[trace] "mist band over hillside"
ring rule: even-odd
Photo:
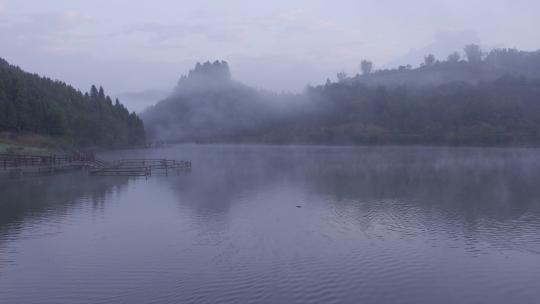
[[[540,52],[527,52],[510,49],[496,49],[486,54],[476,45],[467,45],[463,59],[459,53],[451,53],[446,60],[439,61],[432,55],[427,55],[421,67],[401,66],[395,69],[372,71],[372,62],[362,61],[362,73],[351,77],[343,73],[338,74],[338,81],[316,86],[308,86],[301,94],[276,94],[254,89],[233,80],[229,66],[224,60],[199,64],[180,80],[170,96],[145,111],[142,115],[149,138],[173,142],[238,142],[286,144],[397,144],[476,145],[540,145]]]

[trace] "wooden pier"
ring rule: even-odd
[[[14,168],[37,167],[52,166],[56,166],[87,163],[100,162],[91,154],[84,154],[62,155],[30,155],[0,154],[0,167],[4,169]]]
[[[55,155],[45,156],[0,154],[0,174],[14,175],[18,176],[30,174],[50,174],[65,171],[83,170],[94,176],[141,176],[147,178],[155,174],[167,176],[171,174],[178,174],[191,171],[191,162],[163,159],[125,159],[109,162],[97,158],[92,154],[85,154],[80,153],[71,155]]]
[[[134,176],[141,176],[148,177],[156,174],[159,175],[163,175],[167,176],[171,174],[179,174],[183,172],[191,172],[191,162],[187,161],[180,161],[164,159],[121,159],[123,160],[114,161],[106,166],[98,168],[93,168],[89,171],[91,175]]]

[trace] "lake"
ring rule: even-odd
[[[193,161],[192,173],[148,178],[98,177],[75,173],[0,182],[0,303],[395,303],[540,303],[540,149],[392,147],[252,146],[248,145],[177,145],[158,149],[114,151],[100,154],[103,159],[134,157],[168,158]]]

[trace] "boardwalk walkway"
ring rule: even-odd
[[[83,170],[94,176],[139,176],[148,177],[154,174],[167,175],[171,174],[191,171],[191,162],[187,161],[180,161],[164,159],[125,159],[109,162],[96,158],[93,154],[87,153],[78,153],[70,155],[55,155],[45,156],[0,154],[0,174],[14,175],[39,174],[51,174],[64,171]]]
[[[134,176],[143,176],[148,177],[154,174],[166,175],[191,171],[191,162],[187,161],[180,161],[164,159],[121,159],[123,160],[114,161],[103,167],[98,167],[90,169],[90,175],[110,175],[117,176],[121,175]]]

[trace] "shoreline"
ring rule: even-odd
[[[435,148],[499,148],[503,149],[507,148],[520,149],[540,149],[540,144],[528,144],[498,145],[475,145],[457,144],[453,145],[449,144],[436,144],[420,143],[416,144],[394,143],[364,143],[360,144],[348,143],[308,143],[304,142],[286,143],[258,142],[254,142],[250,141],[242,142],[212,141],[181,141],[177,142],[167,142],[162,146],[177,145],[242,145],[265,146],[302,146],[311,147],[309,146],[318,147],[404,147]],[[151,149],[155,147],[147,147]]]

